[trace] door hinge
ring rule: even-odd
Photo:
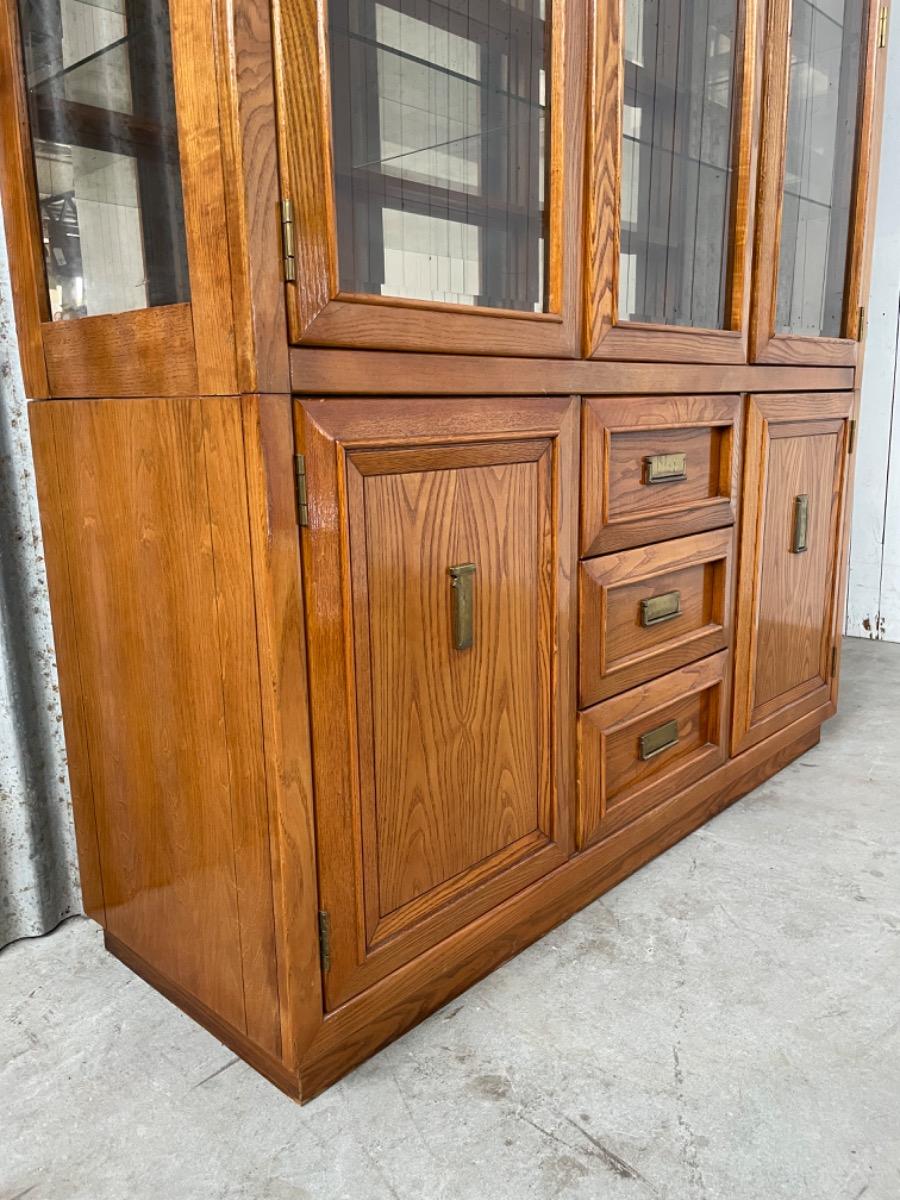
[[[882,6],[879,13],[878,23],[877,48],[883,48],[887,46],[888,23],[888,6]]]
[[[866,330],[866,322],[867,314],[865,306],[860,306],[858,310],[857,341],[863,341]]]
[[[301,527],[308,527],[308,503],[307,480],[305,456],[299,453],[294,455],[296,495],[298,522]]]
[[[849,423],[848,436],[848,455],[852,455],[855,449],[857,430],[857,419],[851,419]]]
[[[290,199],[284,198],[281,202],[281,216],[283,263],[283,274],[285,282],[296,282],[295,234],[293,204]]]
[[[331,938],[331,926],[330,913],[321,909],[318,913],[318,923],[321,965],[323,972],[327,972],[330,968],[331,962],[330,946]]]

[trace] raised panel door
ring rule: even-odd
[[[833,670],[832,653],[836,639],[842,539],[848,429],[853,393],[752,398],[749,414],[742,541],[740,598],[737,621],[736,684],[733,749],[744,749],[830,700]]]
[[[572,401],[525,401],[525,411],[505,413],[498,405],[466,434],[466,416],[477,416],[478,402],[412,402],[407,422],[402,405],[335,401],[300,405],[300,437],[306,453],[310,522],[304,541],[310,560],[310,656],[322,905],[331,928],[331,964],[326,976],[326,1001],[334,1005],[566,860],[571,837],[566,784],[574,751],[574,499],[562,463],[574,466],[576,407]],[[327,580],[314,563],[320,553],[335,554],[343,576],[344,590]],[[428,415],[457,425],[454,433],[427,426]]]

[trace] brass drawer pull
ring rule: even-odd
[[[641,613],[641,625],[646,628],[674,619],[682,615],[680,604],[680,591],[676,590],[640,601]]]
[[[678,724],[676,720],[672,720],[640,736],[640,757],[641,761],[647,761],[678,743]]]
[[[686,453],[680,452],[644,457],[642,483],[647,484],[673,482],[686,479]]]
[[[451,579],[452,599],[452,630],[454,649],[465,650],[471,647],[473,642],[473,585],[476,566],[473,562],[448,567],[448,573]]]
[[[809,505],[808,494],[795,496],[792,541],[791,553],[804,553],[808,548],[808,511]]]

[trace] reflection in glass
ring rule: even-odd
[[[549,94],[547,72],[550,33],[544,0],[412,0],[329,0],[334,157],[340,287],[343,292],[409,298],[522,311],[543,311],[545,300],[545,242],[546,144]]]
[[[735,59],[738,23],[737,0],[624,0],[624,105],[622,117],[622,145],[618,319],[715,329],[728,327],[728,263],[732,168],[732,135],[735,98]]]
[[[863,0],[821,0],[817,5],[805,0],[794,0],[781,237],[777,294],[776,333],[840,336],[843,328],[843,301],[848,250],[859,87]]]
[[[167,0],[19,0],[27,90],[51,313],[54,320],[124,311],[189,300]]]

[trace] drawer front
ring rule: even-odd
[[[627,550],[583,562],[580,567],[580,635],[579,704],[584,707],[727,647],[730,637],[731,615],[733,528],[727,528],[640,548]]]
[[[661,398],[657,397],[587,398],[583,406],[581,555],[589,556],[733,524],[735,518],[739,472],[741,396]]]
[[[579,848],[606,837],[698,780],[726,760],[726,700],[725,687],[727,652],[723,651],[596,705],[579,715]]]

